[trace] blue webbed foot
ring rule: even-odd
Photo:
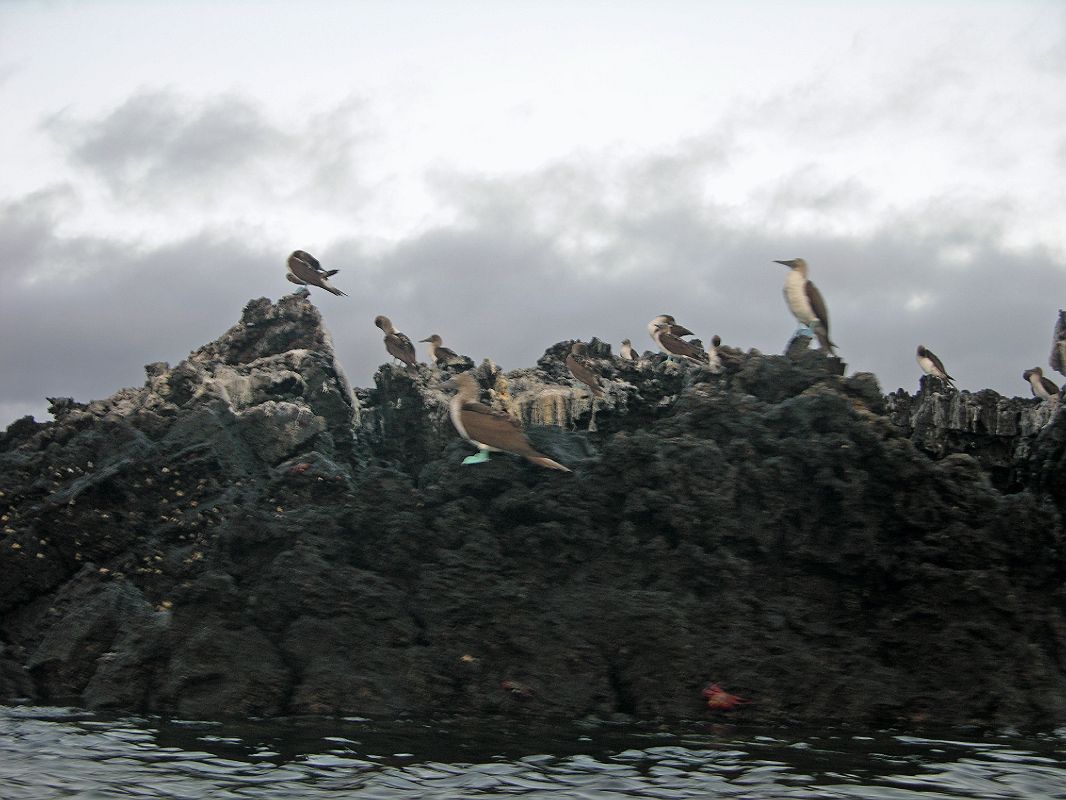
[[[468,465],[486,462],[489,460],[489,455],[487,451],[479,451],[477,454],[469,456],[463,459],[462,465]]]

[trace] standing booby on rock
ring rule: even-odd
[[[1051,368],[1066,376],[1066,311],[1060,310],[1058,316],[1053,334],[1053,344],[1049,364]]]
[[[457,394],[451,398],[449,405],[450,418],[459,435],[479,448],[479,453],[464,459],[462,463],[466,465],[488,461],[488,452],[505,452],[524,457],[532,463],[552,469],[570,472],[569,469],[535,450],[526,437],[519,422],[506,414],[494,410],[478,402],[478,383],[468,371],[455,376],[440,386],[444,390],[457,389]]]
[[[799,322],[817,336],[822,349],[834,354],[835,343],[831,341],[829,334],[829,319],[825,302],[817,288],[807,277],[808,267],[803,258],[773,262],[790,267],[790,271],[784,286],[784,294],[788,307]]]
[[[312,285],[317,286],[337,296],[347,296],[344,292],[329,284],[328,279],[340,270],[324,270],[316,259],[307,252],[300,250],[295,250],[288,258],[287,262],[288,270],[286,277],[290,282],[303,286]]]
[[[1023,378],[1030,383],[1031,389],[1034,396],[1044,400],[1049,400],[1058,397],[1059,391],[1059,387],[1052,381],[1043,375],[1042,369],[1039,366],[1023,372]]]
[[[663,314],[655,317],[648,323],[647,330],[652,339],[655,340],[655,330],[657,325],[667,325],[666,332],[676,337],[693,335],[692,331],[681,325],[677,324],[674,317],[670,315]]]
[[[568,355],[565,362],[568,369],[575,378],[589,388],[594,397],[598,398],[604,395],[601,377],[593,368],[588,359],[588,346],[581,342],[575,342],[572,346],[571,351]]]
[[[954,380],[947,372],[942,362],[933,352],[929,350],[923,345],[919,345],[916,354],[918,364],[926,375],[930,375],[937,378],[944,383],[954,386]]]
[[[699,347],[670,332],[671,323],[661,322],[656,324],[653,330],[652,338],[663,352],[669,357],[675,357],[688,359],[702,365],[708,365],[707,357]]]
[[[639,360],[639,356],[632,346],[631,340],[627,338],[622,340],[622,343],[620,351],[620,356],[623,360],[630,361],[635,361]]]
[[[711,346],[708,350],[708,362],[712,371],[716,373],[722,371],[722,362],[718,350],[721,343],[721,338],[716,334],[712,337]]]
[[[428,348],[431,363],[439,367],[453,364],[464,363],[464,359],[452,350],[442,345],[442,337],[436,334],[419,341],[430,344]]]
[[[396,330],[392,322],[386,317],[378,314],[373,323],[385,333],[384,342],[388,353],[406,365],[409,372],[413,374],[417,372],[417,361],[414,346],[408,336]]]

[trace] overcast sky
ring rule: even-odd
[[[916,345],[934,349],[964,388],[1028,395],[1021,371],[1047,362],[1056,311],[1066,304],[1066,4],[1060,0],[833,2],[588,1],[164,2],[0,2],[0,268],[0,428],[24,413],[47,419],[45,395],[94,399],[142,382],[144,363],[179,360],[235,323],[246,300],[289,293],[283,261],[297,247],[317,255],[349,298],[312,291],[353,385],[366,385],[386,355],[373,316],[383,312],[415,340],[438,332],[453,349],[512,368],[531,365],[556,340],[598,337],[651,349],[644,325],[654,314],[671,313],[706,340],[716,332],[729,344],[779,353],[796,327],[780,295],[786,269],[772,260],[805,257],[829,307],[835,340],[851,371],[874,371],[886,390],[917,387]]]

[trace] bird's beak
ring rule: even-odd
[[[419,342],[430,342],[431,339],[429,338],[426,338],[419,340]]]
[[[782,264],[790,268],[795,266],[795,260],[775,260],[774,263]]]

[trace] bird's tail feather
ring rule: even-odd
[[[545,456],[536,456],[530,455],[526,458],[533,463],[545,467],[566,472],[571,472],[571,470],[565,466]]]
[[[337,296],[348,296],[344,292],[332,286],[323,286],[326,290]]]
[[[337,269],[332,269],[334,270],[325,271],[322,276],[327,278],[332,276],[338,273],[340,271]]]

